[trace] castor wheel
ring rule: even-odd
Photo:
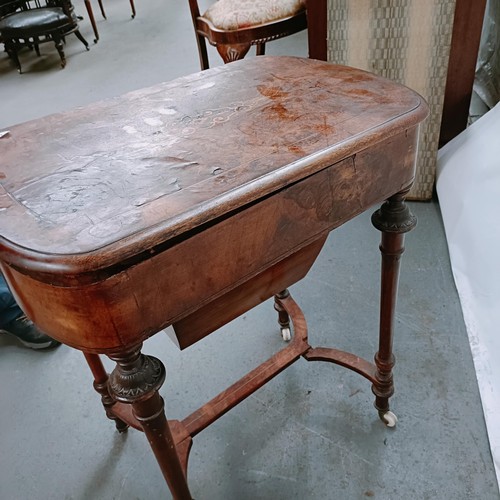
[[[291,329],[288,327],[282,327],[281,330],[281,335],[282,337],[285,342],[289,342],[291,339]]]
[[[391,411],[379,411],[379,415],[380,419],[384,422],[386,426],[392,428],[396,426],[398,420],[396,415]]]
[[[121,420],[119,419],[114,419],[116,428],[117,430],[120,434],[125,433],[128,431],[129,427],[129,425]]]

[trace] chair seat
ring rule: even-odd
[[[218,0],[206,11],[203,17],[211,22],[218,29],[231,31],[260,25],[293,16],[306,8],[306,0]]]
[[[54,7],[48,8],[44,7],[20,12],[9,15],[0,21],[0,31],[5,37],[14,36],[18,33],[22,32],[24,36],[30,36],[30,30],[37,32],[54,29],[63,26],[69,22],[68,17],[61,8]]]

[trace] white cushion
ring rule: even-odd
[[[216,28],[224,30],[234,30],[263,24],[292,16],[304,9],[305,9],[306,0],[218,0],[206,11],[203,17],[209,20]]]

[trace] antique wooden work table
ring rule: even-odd
[[[330,361],[358,372],[372,383],[376,408],[388,426],[396,423],[388,402],[393,392],[392,336],[400,257],[404,248],[404,234],[417,223],[403,201],[413,179],[419,123],[426,117],[427,107],[419,95],[404,87],[362,71],[311,60],[283,57],[258,57],[238,62],[71,111],[12,127],[10,135],[0,140],[0,266],[25,312],[44,330],[62,342],[84,352],[108,416],[122,432],[130,425],[146,434],[174,498],[191,499],[186,479],[188,455],[194,436],[297,359]],[[374,363],[335,349],[309,346],[304,315],[285,289],[305,276],[330,231],[373,205],[388,200],[373,216],[373,223],[382,233],[382,285],[379,349]],[[294,337],[281,351],[182,421],[167,421],[158,391],[166,376],[160,360],[141,354],[141,342],[169,325],[173,325],[181,350],[273,295],[284,338],[289,337],[291,319]],[[108,378],[98,354],[107,354],[117,365]]]

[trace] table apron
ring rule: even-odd
[[[206,329],[188,339],[185,332],[204,323],[203,311],[228,308],[229,314],[224,321],[242,313],[305,276],[319,252],[328,232],[375,204],[408,186],[413,181],[418,128],[414,127],[356,154],[280,190],[185,236],[183,240],[149,258],[98,281],[77,286],[57,286],[51,281],[29,276],[29,270],[19,270],[2,265],[7,278],[19,292],[17,299],[30,317],[51,336],[73,347],[90,352],[109,353],[140,342],[172,323],[176,324],[181,348],[189,345],[219,326],[220,321],[208,318]],[[250,297],[247,301],[235,301],[230,297],[233,291],[241,298],[245,293],[245,283]],[[236,309],[229,305],[240,303]]]

